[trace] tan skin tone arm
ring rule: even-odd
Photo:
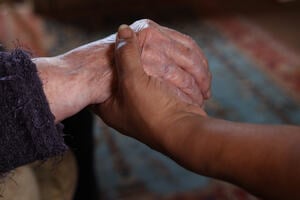
[[[136,41],[136,35],[126,26],[120,26],[115,53],[117,69],[116,88],[111,98],[101,105],[94,107],[97,113],[109,125],[127,135],[135,138],[155,149],[169,156],[183,166],[197,173],[225,180],[238,185],[265,199],[300,199],[300,194],[299,190],[300,180],[300,128],[296,126],[280,125],[261,125],[231,122],[207,117],[205,113],[200,107],[183,102],[173,91],[172,86],[165,82],[149,76],[141,69],[140,51]]]
[[[197,173],[231,182],[244,188],[256,195],[268,199],[299,199],[300,195],[299,187],[300,183],[300,128],[295,126],[279,125],[261,125],[231,122],[197,115],[193,115],[179,121],[167,130],[167,138],[164,143],[165,149],[169,156],[174,159],[180,164]]]

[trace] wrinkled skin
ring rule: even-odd
[[[115,49],[116,79],[117,84],[112,96],[106,101],[98,106],[94,106],[94,110],[102,119],[105,123],[122,133],[128,136],[133,137],[154,148],[159,149],[161,142],[170,139],[167,135],[169,128],[180,123],[191,115],[197,115],[206,116],[204,110],[198,106],[182,101],[182,96],[178,96],[178,94],[174,93],[173,86],[168,80],[160,79],[146,73],[142,63],[142,55],[137,36],[129,27],[123,25],[119,28],[119,32]],[[126,27],[124,30],[121,27]]]
[[[203,109],[198,106],[187,103],[178,98],[170,88],[170,84],[166,81],[155,78],[146,74],[142,67],[141,52],[136,35],[128,26],[124,25],[119,27],[115,55],[117,88],[113,93],[112,97],[95,108],[98,114],[105,123],[122,133],[135,139],[168,156],[182,166],[199,174],[227,181],[242,187],[264,199],[292,200],[300,199],[299,187],[300,183],[300,150],[299,146],[300,136],[300,127],[287,125],[267,125],[233,122],[206,116]]]
[[[141,49],[141,57],[144,70],[148,75],[167,80],[179,89],[177,92],[180,97],[190,103],[201,105],[203,104],[203,99],[206,99],[210,97],[210,89],[211,73],[209,72],[207,59],[194,40],[188,36],[171,29],[159,25],[151,20],[143,19],[136,22],[129,26],[137,33],[137,35]],[[115,41],[115,34],[103,40],[111,41]]]
[[[43,65],[46,63],[46,67],[40,68],[40,76],[44,84],[44,89],[53,113],[58,113],[56,117],[57,121],[74,114],[86,106],[92,104],[102,103],[110,97],[113,88],[114,48],[116,37],[116,33],[103,39],[81,46],[66,53],[52,58],[41,58],[33,60],[38,64]],[[130,26],[137,34],[141,51],[142,66],[147,74],[154,77],[168,81],[173,87],[176,93],[182,100],[199,106],[203,106],[203,100],[209,98],[210,94],[210,86],[211,76],[205,56],[197,45],[191,38],[176,31],[161,26],[150,20],[138,20]]]
[[[203,99],[209,98],[210,94],[210,85],[211,75],[209,71],[207,61],[204,55],[195,42],[189,37],[173,30],[161,26],[151,21],[144,20],[134,23],[131,27],[136,30],[139,23],[148,23],[149,25],[146,29],[142,29],[142,31],[138,32],[138,37],[141,48],[141,57],[144,70],[148,75],[166,80],[178,88],[177,92],[180,97],[184,100],[201,106],[203,103]]]
[[[161,26],[150,20],[145,19],[137,21],[130,26],[137,34],[141,50],[143,67],[146,73],[149,75],[167,80],[179,89],[178,94],[184,99],[195,104],[202,105],[203,103],[203,98],[206,99],[210,97],[210,87],[211,75],[208,68],[207,60],[201,50],[193,39],[174,30]],[[99,72],[107,76],[111,76],[112,62],[114,54],[114,46],[116,34],[113,34],[103,39],[83,46],[71,51],[64,55],[64,58],[72,57],[68,60],[74,60],[81,65],[97,65]],[[102,88],[99,90],[106,91],[99,96],[98,103],[105,101],[110,95],[110,90],[106,88]],[[94,51],[98,51],[101,50],[105,50],[99,53]],[[108,86],[110,84],[103,84],[104,86]],[[85,53],[85,57],[81,55]]]

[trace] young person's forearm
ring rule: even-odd
[[[180,164],[200,174],[225,180],[236,184],[259,196],[269,199],[296,199],[300,197],[299,189],[300,181],[300,128],[293,126],[279,126],[257,125],[238,123],[198,116],[188,117],[171,128],[165,140],[165,150],[169,156],[176,160]]]

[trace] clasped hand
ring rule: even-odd
[[[184,79],[175,81],[162,73],[169,73],[160,69],[164,67],[159,61],[153,62],[152,68],[145,69],[145,60],[151,62],[143,57],[143,51],[138,38],[138,34],[136,34],[126,25],[122,25],[119,29],[115,47],[115,77],[113,85],[115,85],[110,98],[103,103],[98,105],[94,109],[99,116],[110,126],[118,130],[122,133],[135,138],[153,147],[153,148],[162,150],[164,141],[169,139],[170,135],[166,134],[168,128],[192,115],[206,115],[196,100],[199,99],[192,99],[193,95],[184,94],[186,88],[177,88],[185,78],[193,80],[192,76],[190,75],[174,63],[172,64],[176,73],[170,75],[177,76]],[[198,90],[199,86],[192,85],[191,90]],[[198,66],[190,66],[192,71],[196,71]],[[184,77],[180,77],[182,72]]]
[[[40,58],[33,60],[37,64],[41,80],[43,81],[44,89],[52,111],[58,121],[74,114],[88,105],[93,104],[99,104],[108,100],[112,95],[112,88],[117,88],[115,80],[116,78],[115,70],[121,67],[115,65],[117,56],[115,54],[115,47],[116,33],[108,37],[74,49],[64,54],[49,58]],[[211,77],[206,58],[198,46],[190,37],[168,28],[161,26],[150,20],[140,20],[130,25],[136,34],[137,43],[140,52],[139,57],[131,58],[140,60],[140,68],[144,70],[147,75],[169,85],[170,90],[182,101],[195,105],[199,107],[203,106],[203,100],[209,98],[210,94],[210,85]],[[144,96],[151,91],[141,91]],[[151,96],[148,95],[151,102]]]

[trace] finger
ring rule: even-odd
[[[166,67],[169,68],[167,73],[165,73],[163,78],[178,88],[183,92],[190,98],[192,102],[198,104],[198,105],[202,105],[203,101],[203,99],[201,91],[200,91],[194,78],[188,73],[183,70],[180,67],[171,65]]]
[[[175,41],[179,44],[183,45],[188,51],[187,52],[193,51],[193,53],[197,55],[199,58],[203,66],[204,67],[208,69],[208,63],[206,57],[204,53],[199,47],[197,43],[189,36],[176,31],[168,28],[166,27],[161,27],[160,30],[170,38]]]
[[[116,63],[118,74],[119,76],[129,78],[127,77],[134,76],[143,76],[144,72],[142,67],[141,60],[140,51],[137,38],[136,35],[130,27],[126,25],[121,25],[119,28],[115,48],[115,55]]]
[[[193,49],[185,47],[179,43],[175,42],[172,48],[169,48],[169,51],[166,51],[169,57],[177,63],[182,69],[183,70],[191,75],[196,81],[198,88],[201,89],[202,94],[205,96],[210,84],[210,73],[208,67],[207,69],[207,64],[203,64],[201,56],[193,51]]]
[[[190,46],[193,41],[193,39],[189,36],[185,34],[179,32],[173,29],[163,26],[161,26],[160,29],[160,31],[164,34],[168,35],[169,37],[186,46]]]
[[[209,73],[209,80],[207,81],[208,85],[205,93],[204,96],[205,99],[209,99],[211,96],[211,85],[212,75],[210,71]]]
[[[144,69],[145,71],[149,76],[158,77],[168,82],[172,85],[179,89],[186,94],[189,98],[193,100],[193,102],[197,102],[200,106],[200,103],[201,105],[203,100],[201,91],[192,75],[189,73],[185,71],[180,67],[176,65],[171,64],[164,64],[160,66],[156,65],[158,64],[156,63],[160,61],[150,60],[148,58],[147,63],[143,61],[144,65]]]
[[[160,30],[170,38],[174,41],[176,51],[170,51],[169,54],[179,65],[184,66],[183,69],[188,72],[192,74],[195,78],[200,88],[202,88],[202,92],[204,96],[210,96],[206,94],[209,89],[210,84],[210,80],[209,76],[210,74],[207,60],[204,54],[195,41],[190,37],[173,30],[166,27],[161,27]]]
[[[136,32],[138,32],[144,29],[149,27],[150,25],[150,20],[146,19],[142,19],[140,20],[134,22],[134,23],[130,25],[131,29],[135,31]]]
[[[136,21],[132,24],[130,25],[131,29],[135,31],[135,32],[139,32],[145,29],[150,27],[154,27],[159,29],[160,25],[153,21],[149,19],[142,19],[137,21]]]
[[[181,67],[182,71],[190,74],[196,81],[198,88],[201,89],[202,93],[206,93],[209,88],[210,82],[209,74],[210,74],[209,70],[206,65],[203,64],[201,60],[201,55],[195,53],[193,49],[187,47],[175,41],[166,41],[165,36],[161,40],[161,49],[157,51],[157,47],[148,44],[152,41],[147,41],[147,45],[143,46],[142,55],[142,60],[143,64],[147,66],[152,66],[144,68],[145,72],[149,75],[158,75],[156,74],[163,75],[164,73],[165,67],[159,66],[154,63],[160,63],[168,57],[168,59],[174,61],[177,65]],[[156,38],[162,34],[157,34]]]

